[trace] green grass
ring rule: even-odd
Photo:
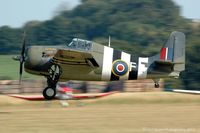
[[[10,79],[15,80],[19,79],[19,62],[17,61],[15,61],[12,59],[13,55],[0,55],[0,80],[3,80],[1,79],[5,80]],[[35,79],[39,77],[37,76],[36,76],[29,74],[24,71],[23,74],[23,79]]]

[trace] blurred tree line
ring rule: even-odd
[[[82,0],[82,3],[72,10],[68,11],[62,11],[52,19],[43,22],[37,21],[32,21],[28,22],[21,28],[11,28],[7,26],[0,27],[0,54],[13,54],[19,52],[22,41],[22,34],[24,30],[27,32],[27,41],[29,45],[57,45],[69,43],[73,37],[77,37],[94,41],[106,45],[108,44],[108,36],[112,36],[111,43],[112,47],[119,49],[122,49],[132,54],[146,56],[150,56],[157,53],[168,38],[171,32],[177,30],[185,33],[187,38],[186,51],[187,60],[186,67],[186,71],[181,76],[181,80],[169,80],[173,83],[173,87],[179,88],[180,87],[187,89],[199,89],[200,67],[199,63],[200,59],[199,52],[200,54],[200,38],[199,40],[200,32],[200,25],[182,17],[180,14],[180,7],[171,0],[153,0],[149,1],[145,0],[96,0]]]

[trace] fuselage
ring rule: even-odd
[[[165,70],[161,72],[153,70],[154,69],[153,65],[154,59],[152,58],[159,58],[158,55],[154,57],[150,58],[146,57],[139,57],[129,54],[125,52],[116,50],[110,47],[101,45],[94,42],[78,39],[74,39],[69,45],[57,46],[32,46],[28,48],[26,52],[25,69],[26,72],[37,75],[48,76],[48,71],[52,63],[58,64],[62,68],[62,73],[60,76],[59,81],[75,80],[96,81],[108,81],[127,80],[131,80],[151,78],[155,78],[159,77],[160,78],[169,76],[171,70]],[[98,66],[99,67],[93,67],[89,65],[88,60],[82,61],[73,61],[73,58],[71,57],[56,58],[55,56],[59,49],[64,49],[67,51],[76,51],[90,53]]]

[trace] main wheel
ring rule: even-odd
[[[55,95],[56,95],[56,91],[55,88],[49,87],[45,88],[43,91],[43,95],[46,100],[50,100],[54,99]]]

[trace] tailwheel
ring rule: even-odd
[[[159,88],[160,87],[159,83],[155,83],[155,88]]]
[[[155,85],[154,83],[155,88],[159,88],[160,86],[159,81],[161,80],[159,79],[154,79],[154,81]]]
[[[50,100],[54,99],[54,98],[56,94],[56,89],[52,87],[46,87],[43,91],[43,95],[46,100]]]

